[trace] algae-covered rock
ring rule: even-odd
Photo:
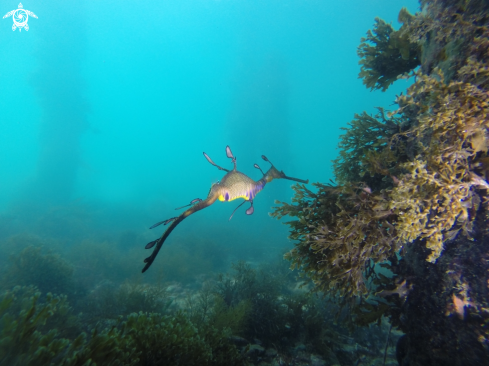
[[[336,297],[338,303],[346,307],[357,325],[381,324],[383,316],[388,316],[391,324],[406,333],[398,352],[400,365],[451,365],[488,364],[489,356],[489,305],[487,284],[489,269],[489,243],[489,98],[489,5],[488,1],[422,0],[422,12],[412,15],[402,9],[399,18],[403,25],[398,32],[379,19],[360,47],[363,78],[368,87],[384,89],[400,75],[403,63],[414,55],[412,66],[421,65],[420,69],[403,77],[415,76],[412,86],[396,98],[397,107],[391,112],[380,110],[379,116],[357,115],[340,139],[340,156],[334,163],[338,185],[317,183],[314,191],[297,184],[292,204],[282,203],[272,214],[277,217],[291,216],[296,219],[287,223],[297,246],[285,256],[314,283],[315,289]]]

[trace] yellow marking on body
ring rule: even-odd
[[[250,200],[249,199],[246,195],[239,195],[241,196],[232,197],[230,196],[227,202],[229,202],[239,198],[242,198],[246,200]],[[226,202],[225,197],[221,194],[218,198],[220,201],[225,202]]]

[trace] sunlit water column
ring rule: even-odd
[[[85,14],[83,2],[70,2],[59,0],[53,0],[41,8],[43,24],[36,29],[41,34],[37,54],[39,67],[32,79],[33,86],[37,93],[41,110],[39,142],[40,149],[36,177],[28,190],[31,198],[43,204],[51,205],[62,204],[68,201],[71,197],[80,163],[80,139],[87,127],[88,104],[85,94],[85,82],[81,72],[86,48]]]

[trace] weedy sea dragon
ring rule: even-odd
[[[237,170],[236,159],[233,155],[229,146],[226,146],[226,156],[231,159],[235,167],[231,171],[221,167],[214,163],[210,157],[205,152],[203,153],[208,162],[219,169],[227,172],[220,182],[212,184],[209,192],[207,198],[203,200],[199,198],[194,199],[187,205],[177,208],[177,210],[186,207],[191,206],[179,216],[175,217],[156,223],[149,228],[152,229],[162,224],[164,225],[171,224],[160,238],[150,242],[144,247],[148,249],[155,247],[152,254],[144,260],[146,264],[142,270],[143,274],[152,264],[165,241],[170,234],[176,227],[181,222],[188,216],[213,204],[216,200],[223,201],[231,201],[240,198],[245,200],[235,209],[229,219],[231,219],[235,212],[244,202],[249,201],[251,205],[246,211],[246,214],[250,215],[254,213],[253,202],[255,197],[265,186],[268,183],[275,179],[286,179],[307,184],[309,180],[303,180],[286,176],[282,171],[278,171],[266,157],[262,154],[262,159],[271,164],[270,168],[265,174],[257,164],[253,164],[255,168],[260,170],[263,176],[260,180],[255,181]]]

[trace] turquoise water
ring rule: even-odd
[[[374,106],[389,107],[397,94],[406,89],[407,83],[399,80],[385,93],[368,91],[357,77],[359,71],[357,47],[377,16],[399,28],[396,15],[404,5],[413,13],[419,9],[415,0],[277,1],[188,1],[184,0],[132,2],[51,0],[22,2],[24,8],[39,16],[28,18],[29,30],[13,31],[11,16],[0,21],[0,211],[5,222],[0,237],[26,232],[40,234],[32,223],[49,211],[60,209],[60,219],[82,206],[85,214],[77,216],[81,225],[67,229],[63,220],[50,231],[51,236],[64,240],[97,236],[109,239],[128,229],[139,238],[128,246],[141,247],[140,262],[147,254],[143,249],[145,240],[161,234],[147,231],[150,224],[176,215],[174,208],[206,196],[211,184],[222,178],[223,173],[210,165],[201,154],[205,151],[219,165],[230,168],[232,163],[225,157],[225,145],[231,146],[240,171],[258,180],[260,173],[252,167],[257,162],[265,171],[269,165],[260,159],[262,153],[287,174],[299,178],[325,182],[332,178],[331,160],[335,158],[340,128],[362,111],[375,112]],[[209,238],[224,246],[236,246],[248,254],[266,247],[271,253],[290,248],[285,227],[268,216],[275,199],[289,201],[293,192],[288,181],[274,181],[255,199],[255,214],[247,217],[242,209],[228,222],[229,215],[239,202],[219,203],[191,217],[177,228],[168,243],[186,236]],[[3,15],[19,6],[16,2],[2,1],[0,11]],[[159,257],[155,265],[163,265]]]

